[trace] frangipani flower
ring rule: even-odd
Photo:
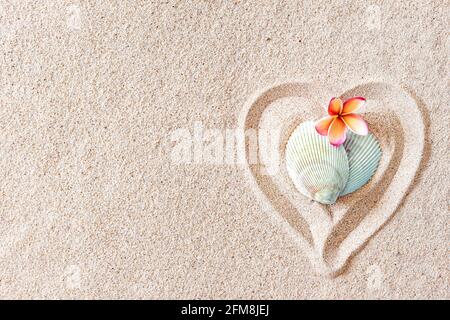
[[[360,115],[353,113],[357,110],[365,103],[366,99],[362,97],[353,97],[344,102],[339,98],[332,98],[328,107],[328,116],[317,121],[315,125],[316,131],[323,136],[328,136],[330,143],[334,146],[339,147],[346,139],[347,127],[353,132],[359,135],[368,135],[368,128],[367,124]]]

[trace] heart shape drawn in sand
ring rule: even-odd
[[[351,257],[357,253],[385,224],[394,213],[410,188],[422,159],[425,137],[424,120],[415,100],[401,87],[379,82],[363,84],[344,92],[341,97],[363,96],[368,100],[363,111],[370,130],[378,139],[383,153],[379,166],[373,178],[362,188],[346,196],[339,198],[336,204],[329,206],[317,203],[300,194],[295,188],[286,171],[284,152],[288,138],[297,125],[306,120],[317,120],[325,115],[329,100],[337,90],[332,91],[310,83],[293,82],[274,86],[253,97],[247,104],[242,113],[239,126],[243,131],[256,133],[256,144],[251,134],[245,135],[245,143],[240,146],[240,152],[245,155],[245,172],[253,190],[259,198],[263,208],[274,219],[284,225],[287,231],[301,247],[319,273],[331,276],[336,276],[342,273]]]

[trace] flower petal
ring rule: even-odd
[[[329,103],[328,110],[328,114],[331,116],[339,115],[341,113],[343,106],[342,100],[338,98],[332,98]]]
[[[336,117],[330,126],[328,134],[329,140],[332,145],[337,147],[341,145],[346,139],[346,135],[347,127],[346,125],[340,117]]]
[[[366,99],[362,97],[354,97],[349,99],[344,102],[341,114],[344,115],[355,112],[356,111],[365,103]]]
[[[335,117],[332,117],[328,116],[318,120],[315,124],[315,128],[318,133],[323,136],[327,136],[328,135],[328,131],[331,124]]]
[[[367,124],[360,115],[356,114],[347,114],[349,115],[344,115],[341,117],[342,119],[352,132],[353,132],[359,135],[367,135],[368,133],[368,128]]]

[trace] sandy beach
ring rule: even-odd
[[[450,299],[449,164],[449,96],[448,61],[450,46],[448,34],[449,4],[445,1],[164,1],[14,1],[0,2],[0,299]],[[364,96],[368,101],[362,112],[382,151],[380,166],[368,184],[332,205],[321,205],[296,192],[284,165],[286,142],[299,123],[324,117],[330,97]],[[264,133],[276,134],[274,139],[264,140]]]

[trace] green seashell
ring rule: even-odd
[[[348,132],[347,138],[343,145],[346,151],[349,163],[349,178],[344,190],[341,192],[341,196],[351,193],[357,190],[367,183],[371,179],[378,167],[382,153],[378,142],[375,137],[371,134],[364,136],[358,135],[351,132]]]
[[[372,134],[361,136],[348,131],[346,140],[343,145],[336,147],[330,145],[328,138],[317,134],[313,121],[308,121],[299,125],[294,131],[287,142],[285,155],[287,172],[299,192],[311,199],[323,204],[334,204],[338,197],[348,194],[357,190],[369,181],[378,167],[381,156],[381,150],[378,142]]]
[[[299,192],[314,200],[324,204],[330,204],[335,203],[338,197],[344,189],[347,183],[349,175],[349,167],[346,153],[343,145],[337,148],[330,145],[326,137],[321,136],[315,131],[314,122],[309,121],[301,124],[295,129],[288,141],[286,148],[286,163],[287,171],[294,184]]]

